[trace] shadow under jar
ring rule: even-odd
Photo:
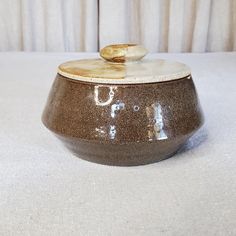
[[[202,113],[190,70],[187,66],[181,63],[154,59],[155,60],[142,59],[147,51],[139,45],[121,44],[107,46],[101,50],[100,54],[104,59],[90,59],[67,62],[59,66],[56,78],[52,86],[46,106],[43,113],[42,120],[45,126],[53,132],[64,143],[66,147],[81,158],[93,162],[110,165],[125,166],[148,164],[165,159],[176,153],[181,146],[199,129],[203,122]]]

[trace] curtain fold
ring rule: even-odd
[[[117,1],[111,0],[0,0],[0,51],[96,51],[108,44],[132,42],[142,44],[151,52],[200,52],[229,51],[236,50],[236,0],[121,0]]]
[[[16,0],[0,0],[0,50],[3,51],[12,50],[35,51],[97,51],[98,47],[98,0]]]

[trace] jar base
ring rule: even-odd
[[[169,158],[175,154],[182,147],[189,137],[189,135],[176,138],[172,140],[168,140],[152,142],[116,144],[112,143],[98,143],[88,141],[80,140],[76,138],[70,138],[62,136],[56,135],[73,154],[82,159],[92,162],[105,165],[118,166],[133,166],[149,164],[157,162]]]

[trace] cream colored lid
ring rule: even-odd
[[[156,59],[152,60],[142,59],[148,51],[140,45],[128,44],[119,44],[117,45],[111,45],[104,48],[100,51],[100,54],[103,59],[90,59],[71,61],[61,64],[58,69],[58,73],[66,77],[77,80],[94,83],[117,84],[133,84],[154,83],[175,80],[189,76],[191,72],[189,67],[182,63]]]

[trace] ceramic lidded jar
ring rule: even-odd
[[[195,133],[203,123],[203,118],[199,102],[189,67],[182,63],[153,59],[142,59],[147,52],[142,46],[125,44],[105,46],[100,52],[102,59],[91,59],[72,61],[61,64],[58,69],[58,73],[52,86],[46,106],[43,113],[42,120],[45,126],[53,132],[58,138],[62,140],[66,147],[81,158],[94,162],[103,164],[125,166],[146,164],[162,160],[171,156],[185,143],[187,139]]]

